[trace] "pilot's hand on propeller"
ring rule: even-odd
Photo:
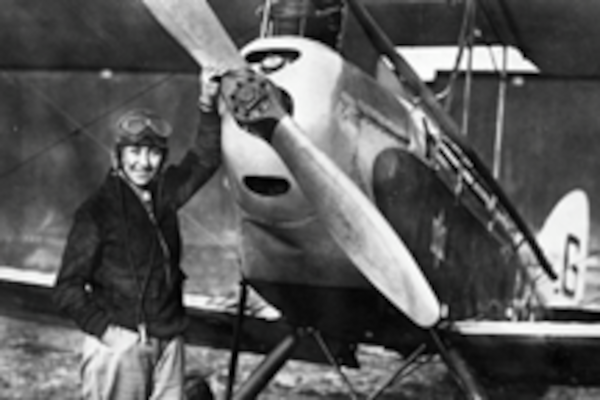
[[[198,106],[202,112],[215,112],[217,108],[217,102],[220,86],[220,82],[223,72],[213,68],[206,67],[201,69],[201,72],[199,76],[199,89],[200,93],[198,101]]]
[[[239,125],[245,128],[249,132],[270,142],[275,127],[280,120],[285,117],[288,113],[283,101],[284,95],[283,91],[272,83],[268,78],[250,69],[240,69],[242,70],[229,71],[222,77],[221,94],[229,110]]]

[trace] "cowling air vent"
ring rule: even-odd
[[[291,186],[288,180],[278,177],[269,177],[247,176],[243,178],[244,185],[253,192],[259,195],[273,197],[283,195],[289,191]]]

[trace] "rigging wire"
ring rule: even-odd
[[[58,146],[76,136],[82,133],[106,150],[110,151],[92,135],[87,132],[88,129],[118,109],[130,103],[173,78],[174,74],[169,74],[163,79],[149,85],[137,93],[111,108],[82,124],[50,98],[40,89],[31,83],[24,83],[15,78],[9,77],[6,71],[2,71],[1,74],[8,82],[17,87],[28,86],[31,91],[39,98],[71,123],[76,126],[75,130],[71,131],[48,145],[32,153],[22,161],[14,166],[4,171],[0,172],[0,180],[4,179]],[[81,21],[92,29],[88,30],[104,45],[112,46],[113,44],[109,36],[99,34],[103,31],[92,24],[95,19],[85,18]],[[31,10],[24,9],[32,24],[39,23]],[[79,6],[83,4],[77,3],[72,6]],[[86,15],[86,13],[81,13],[81,15]]]
[[[446,88],[437,95],[438,98],[445,98],[444,105],[445,110],[449,111],[453,101],[453,94],[456,81],[460,72],[460,67],[464,54],[465,49],[467,48],[471,29],[474,23],[474,12],[471,11],[474,7],[474,0],[468,0],[465,4],[464,12],[458,39],[458,51],[452,71]]]
[[[30,83],[24,83],[15,78],[9,77],[5,71],[0,74],[12,84],[19,87],[27,86],[33,93],[45,103],[51,106],[54,110],[76,126],[76,128],[63,136],[29,155],[22,161],[4,171],[0,172],[0,180],[5,179],[25,166],[35,161],[56,147],[81,134],[85,135],[108,152],[111,152],[105,145],[97,140],[94,135],[88,132],[89,128],[124,106],[135,101],[144,95],[171,80],[175,74],[169,74],[165,77],[145,87],[140,91],[118,103],[114,106],[99,114],[85,123],[81,123],[46,95],[42,90]]]
[[[107,152],[110,153],[110,149],[96,138],[88,129],[95,125],[113,113],[172,80],[177,74],[169,73],[143,87],[132,95],[127,97],[83,123],[74,118],[70,113],[53,100],[41,89],[32,83],[23,81],[11,76],[5,71],[0,71],[0,75],[8,82],[18,88],[28,87],[34,95],[39,98],[53,110],[76,127],[47,145],[39,148],[15,165],[5,170],[0,172],[0,181],[4,180],[35,161],[55,148],[82,134],[89,138]],[[89,31],[98,39],[99,45],[114,46],[113,39],[109,36],[103,34],[103,30],[98,26],[93,26],[95,18],[83,18],[83,23],[91,28]],[[26,10],[31,24],[38,24],[39,22],[32,12]],[[195,220],[196,224],[209,232],[199,221]],[[76,0],[72,0],[74,7],[81,6]],[[255,34],[253,32],[245,35],[246,37]],[[210,237],[218,243],[214,235]],[[88,11],[87,15],[94,15]]]
[[[481,10],[481,14],[487,22],[494,37],[498,39],[500,46],[504,48],[509,46],[508,41],[500,33],[496,25],[490,16],[487,8],[484,2],[479,1],[478,6],[478,10]],[[501,70],[496,59],[496,57],[491,48],[491,44],[483,38],[482,39],[488,50],[493,67],[495,72],[500,73]],[[522,47],[516,46],[520,49]]]
[[[469,0],[466,3],[458,39],[458,52],[455,59],[448,82],[445,88],[437,94],[437,98],[444,99],[444,109],[449,112],[454,99],[454,91],[458,77],[460,74],[460,66],[463,60],[465,51],[470,47],[472,53],[474,44],[473,41],[474,37],[478,37],[484,44],[489,56],[493,71],[499,74],[503,73],[490,42],[486,41],[484,37],[477,35],[475,24],[477,11],[481,10],[481,13],[488,23],[493,33],[500,41],[502,48],[507,46],[504,40],[498,33],[497,29],[490,19],[488,12],[483,3],[475,0]]]

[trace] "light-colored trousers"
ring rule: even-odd
[[[110,344],[90,335],[86,335],[83,345],[83,353],[81,369],[83,400],[184,400],[184,348],[183,339],[179,337],[169,340],[161,340],[150,337],[144,344],[137,333],[120,327],[111,327]]]

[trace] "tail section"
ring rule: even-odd
[[[588,255],[589,231],[590,220],[589,201],[585,192],[581,190],[573,190],[564,196],[557,204],[547,218],[541,230],[538,234],[538,242],[558,276],[557,280],[553,281],[546,277],[541,278],[536,282],[536,287],[543,301],[547,307],[573,307],[581,304],[584,293],[586,273],[586,262]]]

